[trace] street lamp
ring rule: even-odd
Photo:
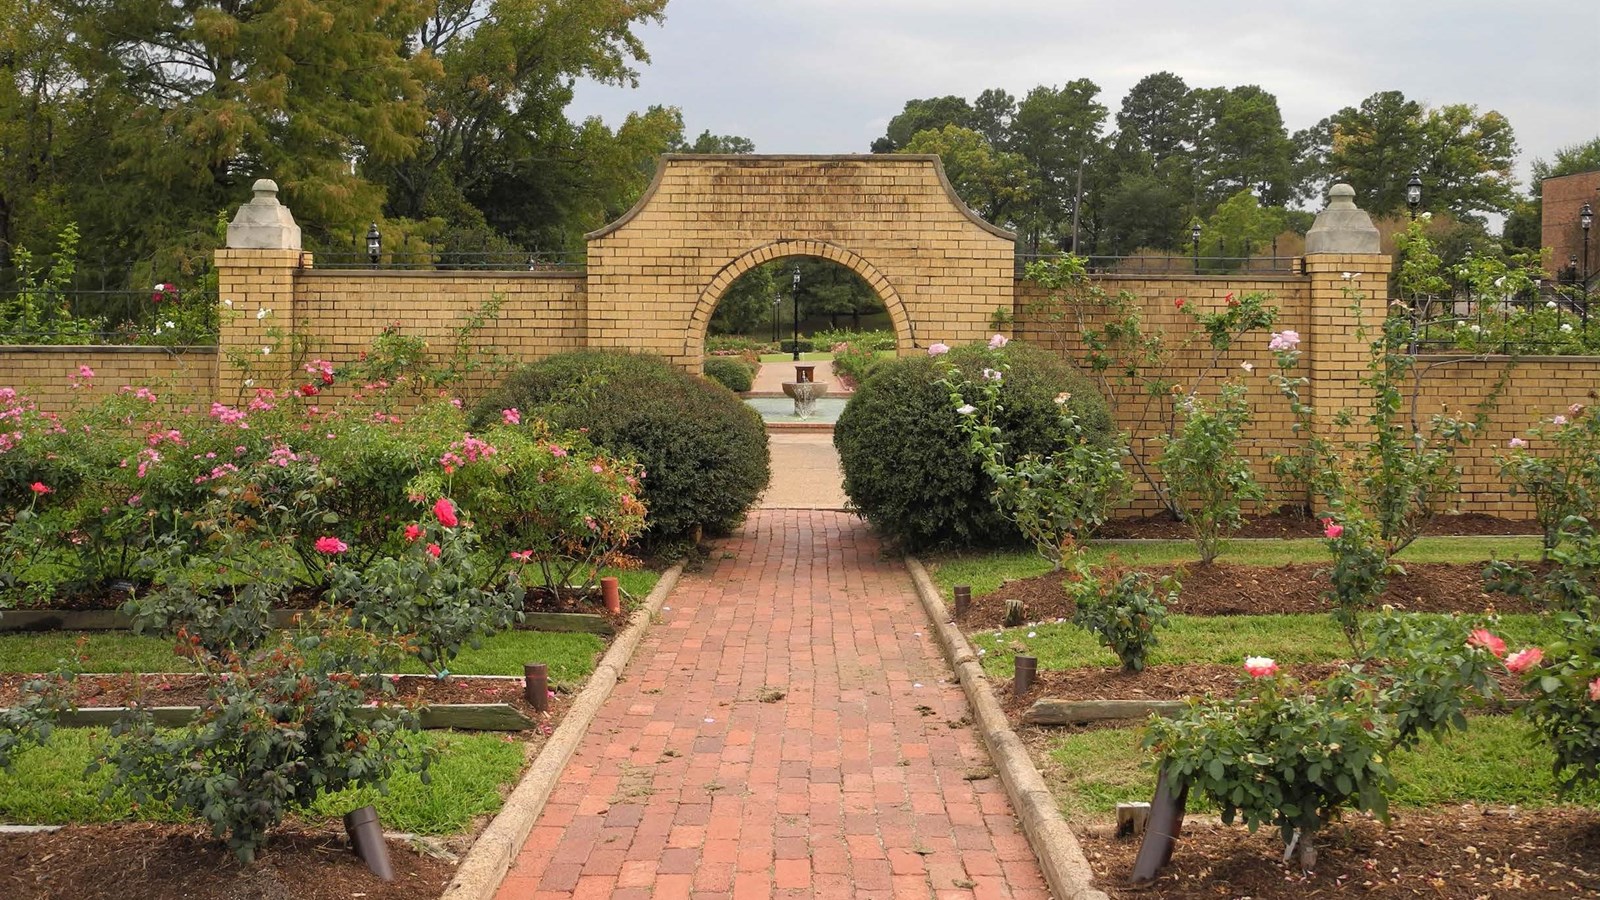
[[[382,249],[381,234],[374,220],[370,226],[366,236],[367,249],[370,262],[375,266],[379,263]]]
[[[800,362],[800,352],[798,292],[801,276],[800,266],[796,264],[793,269],[792,288],[792,298],[794,307],[793,316],[793,362]]]
[[[779,343],[781,339],[780,330],[780,320],[779,315],[781,307],[781,293],[774,293],[770,319],[771,319],[772,341],[775,345]]]
[[[1586,202],[1581,208],[1579,214],[1579,221],[1583,234],[1582,305],[1580,314],[1583,326],[1587,327],[1587,313],[1589,293],[1590,268],[1589,257],[1589,239],[1594,217],[1594,213],[1590,204]]]
[[[1192,225],[1190,234],[1193,249],[1194,267],[1194,272],[1197,276],[1200,272],[1200,241],[1202,230],[1201,225],[1197,222]]]
[[[1417,217],[1422,198],[1423,184],[1418,173],[1413,172],[1406,186],[1406,203],[1409,209],[1411,221],[1415,221]]]

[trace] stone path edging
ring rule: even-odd
[[[603,704],[608,699],[628,663],[684,570],[683,562],[666,571],[634,615],[631,623],[614,641],[567,712],[563,720],[497,814],[473,844],[444,893],[441,900],[492,900],[538,819],[562,773]]]
[[[1093,887],[1093,872],[1076,839],[1060,813],[1055,800],[1020,739],[1009,724],[969,643],[953,622],[926,568],[915,557],[907,557],[906,562],[926,613],[933,624],[941,646],[973,710],[974,723],[996,765],[999,775],[1052,892],[1061,900],[1108,900],[1107,895]]]

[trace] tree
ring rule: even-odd
[[[119,158],[114,172],[178,212],[161,230],[192,227],[244,199],[254,178],[270,176],[280,181],[302,227],[314,237],[377,214],[383,190],[352,171],[353,158],[387,165],[414,155],[424,120],[424,86],[440,72],[429,52],[409,53],[408,37],[424,23],[425,4],[413,0],[61,0],[80,56],[87,106],[122,114],[104,138]]]
[[[1515,200],[1511,169],[1516,147],[1510,123],[1496,111],[1478,114],[1474,107],[1459,104],[1433,109],[1406,99],[1400,91],[1374,93],[1357,107],[1347,107],[1296,136],[1303,186],[1308,197],[1322,196],[1332,179],[1345,180],[1355,188],[1361,206],[1376,216],[1405,212],[1405,189],[1411,173],[1418,173],[1424,184],[1424,203],[1434,211],[1448,211],[1464,220],[1481,222],[1483,213],[1507,213]]]
[[[1179,195],[1168,182],[1153,173],[1130,173],[1121,178],[1103,194],[1098,205],[1103,232],[1097,251],[1102,247],[1111,255],[1126,255],[1143,248],[1176,250],[1180,242],[1189,240],[1186,229],[1189,219],[1187,198]]]
[[[719,302],[710,322],[709,334],[751,334],[763,332],[775,315],[775,299],[779,296],[777,290],[776,270],[772,264],[764,264],[747,271],[730,285]]]
[[[1204,225],[1201,240],[1202,249],[1210,253],[1214,247],[1224,251],[1220,256],[1247,256],[1269,247],[1273,239],[1286,229],[1286,219],[1282,208],[1263,207],[1256,196],[1248,190],[1241,190],[1220,205]]]
[[[58,5],[44,0],[0,0],[0,253],[0,269],[12,266],[12,249],[31,237],[52,232],[67,223],[53,221],[52,211],[59,206],[58,173],[66,103],[73,93],[72,74],[65,58],[68,42],[68,27]]]
[[[1237,87],[1202,89],[1194,91],[1197,121],[1196,184],[1203,186],[1201,213],[1206,214],[1221,202],[1243,190],[1256,190],[1267,203],[1280,206],[1290,198],[1293,170],[1293,145],[1288,137],[1275,96],[1254,84]]]
[[[938,154],[952,185],[963,201],[988,221],[1004,224],[1011,220],[1013,212],[1028,201],[1032,187],[1027,164],[1019,155],[997,150],[977,131],[949,124],[942,129],[917,132],[900,152]]]
[[[1158,164],[1174,156],[1192,154],[1197,143],[1196,99],[1182,78],[1170,72],[1163,71],[1143,77],[1126,95],[1117,116],[1119,149],[1148,152],[1153,163]]]
[[[1600,170],[1600,135],[1587,141],[1557,149],[1554,159],[1548,162],[1542,159],[1535,159],[1532,164],[1532,173],[1535,184],[1546,179],[1584,172]]]
[[[982,134],[992,147],[998,150],[1006,150],[1010,137],[1011,122],[1016,112],[1016,99],[1003,89],[991,88],[980,93],[973,104],[973,129]]]
[[[974,112],[970,104],[962,97],[950,95],[926,99],[915,99],[907,101],[902,112],[890,120],[884,137],[874,140],[870,150],[874,153],[889,153],[903,148],[917,132],[931,130],[938,130],[948,125],[956,125],[970,129],[975,123]]]
[[[1058,242],[1070,233],[1070,219],[1077,197],[1077,172],[1099,144],[1099,134],[1109,111],[1095,99],[1100,89],[1091,80],[1077,79],[1058,88],[1039,86],[1030,91],[1018,106],[1011,123],[1011,136],[1006,149],[1020,156],[1031,168],[1037,187],[1017,223],[1025,248],[1035,252],[1048,241]]]
[[[755,145],[749,138],[731,135],[715,135],[705,129],[692,144],[685,144],[680,140],[671,148],[672,152],[699,154],[751,154],[755,152]]]
[[[488,5],[472,0],[435,0],[430,17],[411,32],[419,56],[439,59],[443,72],[429,81],[426,97],[427,120],[418,152],[372,174],[391,186],[388,213],[413,220],[443,214],[451,221],[465,212],[461,201],[484,210],[488,225],[505,234],[538,232],[543,240],[569,246],[578,234],[572,221],[536,220],[530,230],[526,221],[497,213],[505,192],[525,191],[542,199],[539,205],[547,215],[561,216],[577,208],[579,221],[592,222],[596,198],[572,192],[601,187],[588,154],[631,157],[640,138],[671,126],[662,111],[631,117],[612,134],[597,122],[572,126],[565,114],[577,76],[611,84],[635,84],[632,62],[649,60],[633,26],[662,20],[666,0],[617,0],[601,4],[585,0],[498,0]],[[652,157],[670,146],[672,135],[664,135],[651,149]],[[681,122],[672,111],[677,138],[681,140]],[[625,176],[622,188],[637,181]]]

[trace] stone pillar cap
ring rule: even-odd
[[[1379,233],[1368,214],[1355,205],[1353,187],[1346,183],[1336,183],[1329,190],[1327,207],[1318,214],[1312,227],[1306,234],[1305,252],[1308,256],[1316,254],[1378,254],[1381,250]]]
[[[254,182],[252,189],[254,196],[249,202],[241,206],[227,229],[227,248],[232,249],[272,249],[301,250],[301,229],[295,222],[289,209],[277,200],[278,186],[274,180],[263,178]]]

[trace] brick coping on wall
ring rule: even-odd
[[[1439,362],[1472,361],[1501,364],[1512,363],[1534,363],[1551,362],[1593,364],[1600,363],[1600,354],[1592,355],[1532,355],[1482,354],[1442,352],[1416,354],[1416,359],[1420,362]]]
[[[117,344],[113,345],[98,345],[94,344],[80,345],[67,344],[59,345],[41,345],[20,344],[16,345],[0,345],[0,355],[7,353],[22,353],[33,354],[81,352],[88,353],[160,353],[173,356],[195,353],[216,353],[219,348],[215,345],[184,345],[162,346]]]
[[[302,268],[296,278],[333,278],[357,276],[364,278],[415,278],[419,276],[435,276],[456,279],[482,279],[489,280],[520,279],[587,279],[587,270],[533,271],[518,269],[488,270],[482,269],[379,269],[357,268]]]

